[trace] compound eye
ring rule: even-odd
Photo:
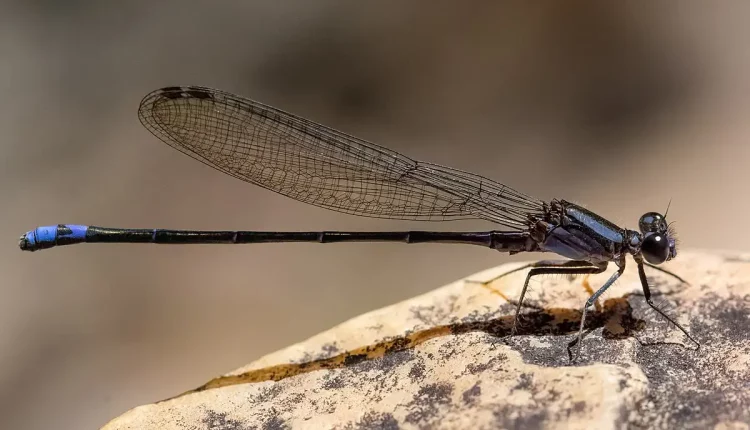
[[[639,223],[639,228],[642,234],[657,232],[665,232],[667,229],[667,224],[664,216],[658,213],[654,212],[650,212],[645,214],[640,218]]]
[[[649,263],[657,265],[665,262],[669,258],[670,252],[670,245],[669,241],[665,235],[660,233],[651,233],[645,237],[641,246],[641,252],[644,257]]]

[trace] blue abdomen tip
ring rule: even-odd
[[[58,228],[58,236],[62,236],[63,234],[62,228],[66,228],[69,232],[65,232],[65,235],[72,239],[81,240],[85,240],[87,231],[89,226],[79,225],[59,225]]]
[[[28,232],[21,237],[19,245],[22,250],[27,250],[32,251],[54,247],[55,246],[83,242],[85,242],[88,226],[59,224],[52,226],[42,226]]]

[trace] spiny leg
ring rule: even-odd
[[[525,264],[509,271],[499,274],[488,280],[484,281],[467,280],[467,282],[480,284],[485,285],[491,284],[500,279],[507,276],[534,266],[537,262],[535,263],[531,263]]]
[[[499,295],[512,303],[506,295],[499,291],[489,287],[489,285],[502,278],[514,273],[530,268],[526,278],[518,301],[516,304],[516,310],[511,330],[511,336],[516,334],[520,313],[528,286],[532,277],[547,274],[562,274],[575,275],[584,274],[588,275],[601,273],[605,271],[607,267],[607,262],[596,264],[582,260],[543,260],[526,264],[496,276],[486,281],[480,281],[468,280],[469,283],[477,283],[487,288],[492,292]]]
[[[522,304],[531,278],[535,276],[549,274],[567,274],[571,275],[586,274],[596,274],[605,271],[607,267],[607,262],[603,262],[598,264],[594,264],[587,261],[573,260],[543,260],[527,265],[531,268],[528,273],[521,292],[514,317],[513,324],[511,330],[511,336],[516,334]]]
[[[655,305],[651,299],[651,294],[644,268],[644,264],[652,266],[643,261],[642,257],[638,256],[635,258],[638,268],[639,275],[645,299],[648,305],[683,332],[687,338],[691,340],[700,349],[700,343],[695,340],[683,327]],[[659,268],[667,274],[672,274],[671,273]],[[681,279],[675,275],[676,278]]]
[[[478,284],[487,289],[492,293],[500,296],[508,302],[513,303],[514,302],[501,291],[490,286],[494,282],[502,278],[512,274],[526,269],[533,266],[536,263],[529,263],[503,273],[485,281],[469,280],[464,281],[467,283],[471,283]]]
[[[594,294],[595,290],[590,286],[589,279],[590,275],[588,274],[583,277],[581,283],[584,289],[589,295],[589,296]],[[595,310],[600,311],[601,307],[598,300],[594,302]]]
[[[615,262],[618,266],[618,270],[587,300],[582,310],[580,325],[578,334],[576,339],[571,342],[568,346],[568,351],[571,361],[577,360],[579,356],[584,332],[587,309],[594,304],[599,297],[621,276],[625,269],[625,262],[624,257]],[[576,351],[574,357],[571,353],[570,349],[574,344],[576,347]]]

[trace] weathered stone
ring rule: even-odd
[[[750,256],[683,253],[668,266],[691,283],[685,285],[658,271],[647,269],[656,301],[703,345],[698,349],[645,304],[634,263],[586,319],[591,332],[584,341],[579,362],[571,363],[565,350],[578,327],[581,307],[587,297],[584,278],[547,277],[532,283],[528,302],[539,309],[527,309],[518,336],[507,338],[515,307],[503,297],[517,298],[526,273],[522,271],[491,284],[493,291],[476,283],[459,281],[410,300],[357,317],[301,343],[266,356],[187,393],[159,403],[137,407],[104,426],[108,429],[278,429],[288,428],[387,429],[434,428],[448,429],[533,428],[747,428],[750,421]],[[515,265],[506,265],[472,276],[472,280],[489,279]],[[592,286],[601,285],[611,271],[587,279]]]

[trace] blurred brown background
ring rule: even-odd
[[[109,226],[208,229],[304,230],[430,228],[436,225],[360,219],[306,206],[217,173],[165,146],[141,127],[135,113],[142,95],[161,86],[193,84],[216,87],[246,95],[422,159],[478,172],[541,198],[561,197],[584,204],[621,225],[634,227],[644,211],[663,211],[672,197],[671,215],[685,248],[749,249],[748,213],[750,72],[750,3],[741,1],[705,2],[515,2],[177,1],[19,1],[5,2],[0,17],[0,99],[2,223],[0,305],[0,428],[93,429],[133,406],[165,398],[366,311],[419,294],[469,274],[508,261],[509,257],[477,247],[386,244],[211,246],[84,245],[31,254],[17,250],[17,236],[35,226],[66,222]],[[482,224],[462,223],[439,228],[487,228]]]

